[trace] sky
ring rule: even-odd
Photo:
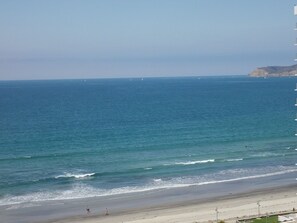
[[[297,19],[293,14],[294,1],[290,0],[137,0],[0,0],[0,80],[54,79],[124,77],[150,77],[224,75],[246,75],[257,67],[276,65],[292,65],[297,51],[293,46],[296,39],[297,33],[294,29]]]

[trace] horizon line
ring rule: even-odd
[[[226,77],[231,77],[246,76],[250,76],[247,74],[226,74],[222,75],[196,75],[182,76],[176,75],[178,76],[135,76],[115,77],[90,77],[82,78],[84,77],[62,78],[55,78],[35,79],[0,79],[0,82],[7,81],[46,81],[65,80],[89,80],[108,79],[143,79],[162,78],[203,78]]]

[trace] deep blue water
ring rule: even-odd
[[[34,201],[98,196],[146,190],[204,184],[246,178],[264,178],[271,175],[280,175],[295,171],[296,152],[295,127],[295,78],[275,78],[263,79],[243,77],[205,77],[201,78],[159,78],[129,79],[73,80],[41,81],[0,81],[0,205]]]

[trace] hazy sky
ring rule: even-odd
[[[114,0],[0,0],[0,79],[45,79],[68,78],[123,77],[213,75],[246,74],[256,67],[271,65],[291,65],[295,56],[295,50],[293,45],[297,32],[293,30],[297,19],[293,14],[294,1],[289,0]]]

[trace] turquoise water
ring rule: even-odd
[[[243,77],[207,77],[203,78],[159,78],[133,79],[71,80],[47,81],[0,81],[0,205],[39,201],[90,197],[139,191],[197,185],[218,184],[222,182],[253,178],[265,179],[265,177],[295,172],[296,153],[295,126],[295,78],[280,78],[262,79]]]

